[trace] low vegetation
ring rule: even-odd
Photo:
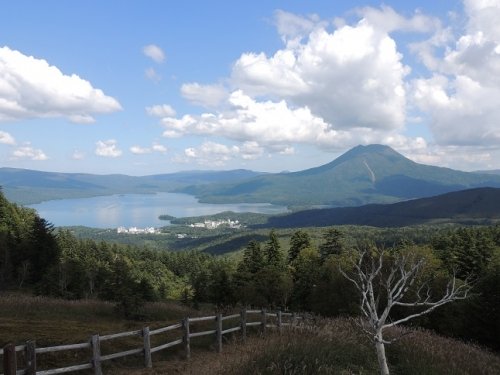
[[[351,318],[317,319],[315,324],[305,328],[284,331],[282,335],[271,333],[263,337],[255,330],[243,344],[237,334],[225,340],[222,354],[216,354],[210,340],[193,340],[192,360],[184,361],[182,353],[174,348],[155,355],[153,369],[142,369],[142,358],[132,357],[107,363],[105,369],[106,374],[159,374],[172,373],[238,375],[279,374],[312,374],[378,374],[377,359],[371,343]],[[183,317],[204,314],[176,302],[146,304],[143,310],[148,320],[140,322],[116,318],[113,304],[94,300],[69,301],[44,297],[34,297],[18,294],[5,294],[0,297],[0,330],[2,334],[0,346],[9,341],[20,343],[28,339],[36,339],[38,346],[46,346],[84,342],[94,333],[106,334],[138,329],[143,326],[160,327],[179,320]],[[405,335],[401,340],[390,346],[387,353],[392,374],[417,375],[425,374],[434,375],[496,374],[500,373],[500,357],[476,346],[448,338],[442,337],[423,329],[393,328],[388,337]],[[39,368],[49,368],[76,361],[75,354],[61,353],[39,358]],[[107,343],[104,350],[117,351],[141,345],[129,341],[116,344]],[[88,359],[88,354],[81,357],[83,361]]]
[[[203,313],[176,302],[150,302],[143,305],[140,309],[142,320],[138,321],[122,318],[116,311],[116,305],[111,302],[87,299],[81,300],[70,300],[41,296],[33,296],[25,294],[4,292],[0,294],[0,348],[9,342],[21,343],[30,340],[36,339],[39,346],[45,346],[74,343],[86,341],[94,333],[104,334],[115,333],[149,325],[156,327],[166,326],[170,322],[176,322],[187,316],[197,316]]]
[[[350,227],[337,227],[258,232],[259,237],[244,237],[246,244],[238,256],[216,256],[194,250],[178,252],[78,238],[68,230],[57,231],[34,211],[12,204],[0,193],[0,345],[10,341],[18,342],[34,338],[43,346],[85,340],[93,333],[120,332],[131,326],[155,325],[187,315],[193,316],[203,305],[218,311],[248,306],[308,311],[327,317],[359,316],[360,299],[355,287],[339,270],[353,271],[352,256],[361,249],[374,253],[384,250],[393,256],[406,253],[417,254],[425,261],[425,274],[431,293],[442,295],[451,274],[461,280],[474,279],[473,297],[447,305],[415,321],[415,327],[430,329],[443,335],[476,343],[500,351],[499,331],[500,291],[500,226],[427,228],[401,228],[397,230]],[[220,363],[228,373],[252,369],[253,373],[350,373],[373,373],[376,363],[373,347],[358,334],[350,333],[357,341],[350,341],[343,336],[342,326],[346,321],[337,319],[323,324],[336,326],[319,332],[300,333],[300,341],[275,337],[249,340],[266,346],[266,350],[252,351],[253,344],[240,348],[239,362]],[[425,369],[424,373],[443,373],[441,359],[440,349],[420,355],[428,361],[418,359],[415,353],[425,349],[405,348],[404,340],[387,349],[391,373],[412,373],[403,366]],[[400,320],[402,311],[392,309],[389,320]],[[487,360],[480,370],[498,362]],[[244,244],[240,241],[232,243],[237,251]],[[451,373],[457,373],[467,367],[463,364]],[[476,353],[474,348],[469,347],[470,353]]]
[[[286,331],[282,336],[275,334],[264,337],[257,335],[250,337],[245,344],[236,339],[229,345],[225,345],[222,354],[217,354],[201,349],[194,352],[190,362],[176,360],[156,362],[153,369],[147,370],[142,369],[130,370],[129,374],[160,374],[171,373],[194,374],[247,375],[285,374],[290,375],[354,374],[365,375],[379,374],[376,356],[371,343],[358,329],[350,319],[342,318],[320,320],[316,326],[309,329]],[[392,374],[409,375],[443,375],[498,374],[500,370],[500,358],[494,354],[472,345],[436,335],[426,330],[409,330],[397,328],[393,330],[392,335],[407,334],[404,338],[389,348],[388,354]]]

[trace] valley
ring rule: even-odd
[[[359,299],[356,291],[342,271],[356,272],[356,254],[378,254],[390,265],[406,253],[426,266],[422,269],[434,291],[444,294],[446,280],[453,276],[461,286],[474,277],[474,295],[415,322],[417,327],[434,331],[451,339],[471,340],[498,352],[500,346],[495,331],[500,260],[500,186],[495,175],[455,171],[414,163],[385,146],[373,145],[352,149],[329,164],[303,171],[278,174],[262,174],[246,171],[210,172],[188,172],[167,177],[154,177],[58,175],[46,172],[20,171],[17,179],[4,177],[15,172],[2,170],[5,194],[19,194],[19,202],[10,202],[0,191],[0,288],[16,297],[0,299],[12,312],[25,302],[19,293],[38,294],[53,298],[48,304],[59,305],[65,300],[90,301],[107,315],[116,314],[116,325],[147,320],[158,323],[157,313],[172,309],[197,315],[202,311],[233,311],[244,305],[307,312],[334,319],[325,321],[328,326],[342,324],[339,316],[359,317]],[[73,198],[44,201],[28,207],[18,203],[65,191],[72,191]],[[412,356],[402,346],[389,351],[393,365],[405,367],[397,361],[397,351],[404,353],[405,363]],[[3,329],[16,341],[16,332],[26,324],[21,319]],[[349,353],[371,348],[356,338]],[[316,332],[307,344],[315,351],[321,340]],[[418,365],[414,358],[412,368],[429,369],[427,364]],[[431,368],[444,367],[445,360],[432,363]],[[457,349],[470,352],[469,347],[457,342]],[[101,314],[84,312],[84,320]],[[375,370],[375,362],[372,357],[366,364]],[[343,366],[351,368],[351,353]],[[251,355],[259,359],[263,353],[259,350]],[[271,335],[272,347],[280,343]],[[435,341],[431,334],[418,336]],[[39,335],[44,335],[44,327],[37,327]]]

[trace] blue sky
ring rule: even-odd
[[[2,1],[0,16],[0,166],[54,171],[143,175],[198,169],[224,169],[245,168],[264,171],[298,170],[326,163],[357,144],[384,143],[418,162],[466,170],[500,169],[500,30],[500,0],[428,1],[261,1],[245,2],[223,1],[30,1]]]

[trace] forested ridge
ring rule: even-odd
[[[32,210],[10,203],[0,192],[0,289],[32,291],[37,294],[73,299],[89,298],[114,301],[118,312],[131,319],[145,318],[142,306],[145,301],[179,300],[194,307],[208,303],[220,309],[241,305],[309,311],[326,316],[359,315],[359,298],[353,286],[339,271],[339,267],[347,267],[350,253],[358,248],[374,249],[385,245],[362,234],[353,239],[343,230],[335,227],[325,228],[319,241],[313,239],[307,230],[297,228],[286,242],[272,229],[264,241],[250,241],[238,256],[215,256],[202,252],[190,251],[174,252],[77,238],[68,230],[55,231],[54,227]],[[426,259],[425,271],[431,282],[431,290],[437,294],[443,290],[446,278],[453,272],[461,279],[468,277],[474,279],[474,294],[471,298],[446,306],[414,323],[446,335],[473,341],[497,350],[500,346],[500,226],[451,228],[436,231],[426,243],[416,243],[402,236],[393,240],[388,252],[413,251]]]

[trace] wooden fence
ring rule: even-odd
[[[274,328],[281,332],[284,327],[296,326],[299,319],[305,318],[294,313],[276,312],[268,312],[264,310],[248,310],[244,309],[238,314],[224,316],[220,314],[205,317],[185,318],[179,323],[152,330],[147,327],[137,330],[105,335],[92,335],[88,341],[81,343],[48,347],[37,348],[34,341],[29,341],[22,345],[7,344],[0,352],[3,358],[3,375],[46,375],[59,374],[87,369],[93,369],[95,375],[102,375],[102,362],[133,355],[139,355],[143,357],[145,367],[152,367],[152,354],[182,344],[185,358],[189,359],[191,355],[191,349],[190,345],[191,339],[203,336],[213,336],[214,338],[216,352],[222,352],[223,335],[239,331],[243,340],[247,338],[247,327],[258,327],[263,335],[267,328]],[[91,359],[84,363],[58,368],[40,371],[36,370],[39,354],[86,349],[91,353]],[[143,343],[141,347],[120,352],[103,355],[101,354],[100,343],[109,340],[113,340],[133,336],[141,336]],[[176,330],[182,332],[181,336],[172,341],[164,343],[155,347],[151,347],[150,337],[167,332]],[[192,323],[209,322],[215,323],[212,330],[192,332]],[[234,321],[239,320],[236,326],[223,329],[223,321]],[[22,369],[18,369],[18,351],[23,355],[24,359]]]

